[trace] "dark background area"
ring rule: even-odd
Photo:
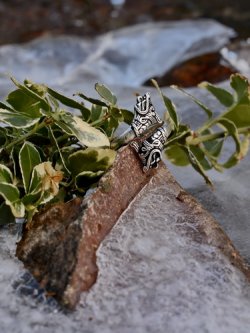
[[[74,34],[82,36],[92,36],[106,31],[135,23],[149,21],[172,20],[188,18],[199,18],[204,17],[213,18],[225,24],[234,28],[238,33],[240,38],[246,38],[250,36],[250,0],[229,0],[225,1],[203,0],[196,1],[192,0],[177,0],[173,1],[163,0],[126,0],[123,5],[112,5],[111,1],[105,0],[95,0],[91,1],[83,0],[36,0],[32,1],[24,0],[6,0],[0,2],[0,15],[1,19],[0,28],[0,44],[17,43],[24,42],[47,33],[56,34]],[[113,0],[114,4],[123,1]]]

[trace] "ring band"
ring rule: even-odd
[[[164,123],[156,112],[151,100],[150,93],[147,93],[142,96],[138,96],[134,109],[135,115],[130,127],[122,136],[115,140],[112,144],[113,147],[124,145],[129,143],[138,154],[143,166],[143,171],[146,172],[152,168],[157,168],[162,158],[162,151],[167,139],[171,132],[171,127],[169,122],[163,127]]]

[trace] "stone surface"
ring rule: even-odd
[[[64,205],[60,204],[53,206],[43,213],[34,218],[33,226],[25,230],[24,236],[17,246],[17,256],[46,290],[64,305],[70,308],[74,308],[79,300],[82,291],[87,291],[95,283],[97,275],[96,256],[96,251],[102,242],[130,203],[143,188],[152,178],[155,190],[165,184],[167,191],[163,200],[167,200],[173,207],[179,202],[173,214],[173,218],[180,217],[179,225],[183,224],[182,232],[186,232],[193,241],[215,247],[227,257],[230,263],[242,271],[250,281],[250,271],[223,231],[211,216],[189,195],[180,187],[162,163],[158,170],[153,170],[147,173],[143,173],[141,163],[132,149],[128,146],[121,149],[112,168],[100,181],[97,189],[84,200],[82,204],[83,210],[81,214],[79,200],[75,200]],[[148,210],[149,215],[156,212]],[[160,201],[158,205],[163,205]]]
[[[98,73],[99,79],[109,84],[118,83],[123,86],[137,86],[141,84],[151,77],[158,76],[167,71],[181,61],[209,52],[215,51],[228,42],[229,38],[234,36],[234,31],[210,20],[198,20],[193,22],[184,20],[176,22],[147,23],[111,32],[97,39],[98,47],[97,52],[93,53],[77,70],[77,75]],[[179,32],[185,30],[185,34]],[[69,76],[68,80],[70,83],[71,79]]]
[[[179,63],[190,58],[209,52],[217,51],[227,43],[234,34],[233,30],[222,25],[212,20],[201,20],[193,21],[186,20],[177,22],[146,23],[111,32],[91,40],[87,39],[64,37],[47,37],[35,40],[25,45],[9,45],[0,47],[0,86],[6,84],[7,80],[4,76],[7,72],[22,80],[26,77],[37,81],[68,86],[76,84],[78,89],[85,84],[92,85],[98,80],[108,84],[117,84],[121,86],[132,86],[136,87],[152,77],[160,75]]]
[[[70,315],[46,312],[43,305],[38,305],[32,297],[19,297],[20,287],[16,292],[11,285],[23,272],[23,265],[14,257],[16,236],[4,229],[0,230],[0,328],[1,332],[27,333],[32,332],[50,333],[66,331],[70,333],[81,331],[88,332],[109,332],[113,331],[126,332],[147,332],[164,331],[174,332],[244,333],[250,330],[249,314],[250,296],[249,287],[240,271],[235,269],[222,253],[212,246],[195,242],[191,234],[189,238],[184,226],[193,231],[188,219],[183,223],[179,215],[175,215],[177,207],[169,204],[166,184],[156,187],[152,184],[134,201],[103,243],[97,254],[97,264],[100,270],[97,282],[91,290],[83,295],[78,309]],[[88,76],[77,71],[78,65],[85,57],[87,41],[76,38],[70,39],[62,37],[40,39],[31,44],[16,47],[12,46],[0,48],[2,66],[1,71],[0,94],[3,98],[12,87],[2,73],[11,72],[23,80],[30,72],[34,79],[52,84],[56,88],[69,94],[78,91],[94,96],[93,82],[100,80],[97,73]],[[209,172],[216,189],[212,192],[192,168],[179,168],[172,166],[167,162],[171,171],[184,188],[194,195],[222,225],[242,255],[250,262],[249,183],[249,171],[250,155],[236,167],[221,174]],[[153,102],[159,113],[163,114],[164,108],[158,95],[152,88],[119,86],[114,78],[111,87],[118,97],[120,105],[131,109],[135,102],[135,92],[144,93],[151,90]],[[194,128],[205,118],[202,112],[189,100],[170,89],[165,87],[164,91],[175,102],[182,121],[190,124]],[[188,90],[217,112],[221,110],[214,99],[204,91],[194,88]],[[161,47],[160,40],[154,50],[148,44],[149,56],[155,51],[160,52]],[[203,32],[200,49],[204,43],[207,48],[206,31]],[[173,63],[175,59],[165,57],[164,62]],[[145,73],[148,69],[148,63],[142,60]],[[118,60],[114,65],[119,67],[123,60]],[[133,45],[133,40],[127,39],[127,45]],[[36,289],[30,287],[31,293],[36,293]],[[160,61],[158,65],[157,71],[161,71]],[[227,149],[230,150],[232,143],[228,143]],[[127,80],[128,71],[123,73]],[[200,29],[199,25],[195,24],[196,29]],[[70,83],[66,83],[70,75]],[[151,256],[153,250],[155,255]]]
[[[32,222],[32,227],[26,229],[22,238],[17,245],[16,255],[32,273],[42,288],[46,288],[49,293],[60,300],[62,299],[63,293],[68,284],[69,277],[75,268],[77,255],[78,246],[81,236],[81,225],[78,220],[81,210],[81,200],[77,198],[66,203],[60,203],[48,208],[40,214],[35,216]]]
[[[48,333],[66,331],[70,333],[81,331],[86,332],[120,332],[124,333],[137,332],[178,332],[244,333],[250,330],[249,308],[250,304],[250,289],[245,277],[239,269],[231,264],[237,254],[231,244],[209,214],[189,196],[184,193],[166,169],[162,167],[135,199],[106,238],[97,252],[97,263],[99,272],[96,283],[89,292],[83,294],[79,306],[75,312],[66,315],[60,312],[46,313],[43,305],[38,305],[28,297],[18,298],[10,286],[2,290],[0,297],[0,332],[27,333],[31,332]],[[0,249],[2,265],[0,282],[5,283],[14,278],[21,269],[20,264],[13,257],[13,247],[9,245],[14,238],[1,231]],[[230,258],[223,253],[226,247],[231,254]],[[226,245],[223,251],[219,248],[222,244]]]
[[[120,216],[140,191],[155,173],[155,169],[145,174],[142,170],[141,163],[132,149],[129,146],[121,149],[110,171],[100,181],[96,190],[85,198],[81,205],[79,198],[65,204],[58,204],[35,216],[32,226],[25,230],[23,237],[17,246],[17,257],[22,260],[25,266],[34,276],[40,284],[44,288],[60,302],[67,307],[74,308],[78,302],[82,291],[86,291],[95,283],[97,275],[96,256],[96,251],[102,241],[117,221]]]
[[[250,263],[250,246],[249,237],[250,233],[249,212],[249,203],[250,189],[249,185],[250,173],[249,169],[250,161],[250,153],[236,167],[226,170],[221,174],[213,170],[208,173],[214,184],[214,190],[212,190],[205,184],[203,180],[192,167],[176,167],[166,160],[167,165],[177,180],[189,193],[193,194],[216,219],[222,226],[234,243],[237,248],[247,261]],[[206,118],[203,111],[200,109],[186,97],[170,88],[162,88],[163,92],[174,102],[177,108],[179,116],[182,122],[190,125],[192,129],[196,129]],[[217,115],[222,109],[215,99],[204,90],[197,88],[189,88],[187,91],[202,101]],[[124,89],[118,87],[114,87],[113,91],[115,91],[122,106],[130,108],[134,101],[133,89],[128,88]],[[145,93],[145,91],[150,91],[152,97],[152,101],[155,106],[158,113],[162,116],[165,111],[163,104],[157,92],[153,89],[149,87],[142,87],[135,90],[140,94]],[[225,155],[229,156],[234,146],[233,142],[229,141],[225,147]],[[228,89],[230,85],[226,82],[220,85]]]
[[[161,87],[172,85],[176,85],[180,87],[190,87],[197,86],[200,82],[205,81],[212,83],[216,83],[221,82],[228,79],[230,75],[236,72],[234,68],[231,63],[226,63],[224,58],[221,56],[220,51],[216,53],[210,53],[193,58],[183,62],[172,69],[160,77],[155,78]],[[151,80],[149,80],[143,84],[145,85],[152,86]]]

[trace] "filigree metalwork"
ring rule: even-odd
[[[141,136],[149,127],[157,123],[161,124],[162,122],[160,118],[157,114],[153,105],[151,101],[150,94],[151,93],[147,93],[143,96],[138,96],[137,98],[137,102],[134,108],[135,114],[134,118],[132,122],[131,127],[137,137]]]
[[[152,168],[156,168],[158,167],[158,163],[161,161],[162,157],[162,152],[165,142],[166,144],[168,133],[165,127],[159,127],[154,134],[142,142],[142,143],[134,141],[129,144],[137,151],[137,152],[142,162],[143,166],[143,171],[146,172],[150,169]]]
[[[142,141],[138,140],[133,140],[130,144],[135,150],[138,154],[142,162],[143,166],[143,171],[146,172],[150,169],[158,167],[158,163],[161,161],[163,148],[169,134],[169,128],[162,126],[157,128],[154,133]],[[131,125],[131,127],[135,134],[137,138],[142,137],[144,132],[145,132],[152,126],[157,123],[162,125],[162,121],[156,112],[150,98],[150,94],[148,92],[143,96],[137,96],[137,102],[135,106],[135,116]]]

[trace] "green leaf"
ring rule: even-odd
[[[108,138],[104,133],[97,129],[93,127],[76,116],[73,116],[72,119],[73,121],[70,123],[66,123],[62,117],[61,121],[57,121],[56,124],[63,130],[68,134],[77,137],[77,138],[82,145],[89,147],[101,147],[110,146],[110,143]]]
[[[99,171],[95,172],[89,171],[84,171],[82,172],[76,176],[75,181],[77,188],[82,189],[80,188],[85,189],[89,188],[92,184],[96,183],[104,173],[104,171]]]
[[[67,167],[66,164],[66,163],[62,154],[60,148],[53,132],[53,131],[49,125],[49,130],[53,141],[57,148],[58,153],[59,153],[62,164],[66,172],[70,174],[70,172]]]
[[[13,181],[13,177],[12,173],[9,168],[8,169],[5,165],[1,164],[0,165],[0,183],[4,182],[5,183],[11,183],[12,185]]]
[[[157,82],[153,79],[151,80],[153,84],[157,89],[163,100],[166,108],[167,109],[172,120],[175,126],[175,129],[178,130],[179,123],[177,113],[174,105],[170,99],[165,95],[162,92]]]
[[[15,222],[15,218],[12,213],[10,207],[4,203],[3,202],[0,206],[0,225],[8,224],[13,223]]]
[[[245,157],[249,149],[249,137],[247,134],[242,141],[241,143],[240,152],[238,153],[232,154],[232,155],[228,160],[228,161],[223,164],[223,167],[226,168],[230,168],[234,166],[239,163],[239,161]]]
[[[204,142],[205,149],[209,152],[210,155],[216,158],[219,157],[224,143],[224,140],[215,140],[217,141],[212,141]]]
[[[5,128],[1,128],[0,126],[0,147],[1,147],[7,144],[8,139],[8,135],[6,130]]]
[[[76,101],[75,100],[65,96],[48,87],[47,86],[47,90],[49,94],[58,100],[63,104],[67,106],[75,109],[80,110],[82,115],[85,120],[88,120],[90,116],[90,110],[87,108],[82,104]]]
[[[48,102],[52,107],[55,111],[55,112],[59,111],[60,107],[60,105],[57,99],[52,96],[48,94],[46,95],[46,99]]]
[[[23,92],[21,89],[17,89],[10,93],[7,97],[7,102],[13,107],[15,111],[19,113],[23,113],[27,116],[31,118],[40,118],[42,115],[40,111],[41,105],[40,101],[38,101],[32,97]],[[12,111],[13,113],[13,110],[9,110]]]
[[[118,108],[114,107],[112,107],[110,111],[111,116],[119,122],[122,122],[123,120],[123,115],[122,111]]]
[[[223,163],[223,165],[222,166],[227,169],[232,167],[238,164],[239,163],[239,159],[237,158],[235,154],[234,154],[226,161],[228,162]]]
[[[26,208],[27,209],[29,210],[31,205],[32,206],[33,206],[37,204],[40,200],[42,196],[42,192],[40,188],[37,192],[34,192],[26,194],[22,199],[22,201]],[[32,210],[34,209],[32,208],[31,208]]]
[[[226,90],[222,88],[215,86],[207,82],[203,82],[198,86],[206,89],[211,93],[218,99],[220,103],[227,107],[230,107],[234,102],[234,100],[233,95]]]
[[[176,90],[180,92],[191,99],[196,104],[203,110],[204,110],[210,120],[211,116],[212,118],[213,112],[206,106],[198,99],[184,90],[174,85],[171,86],[171,87]]]
[[[115,150],[96,148],[97,149],[90,148],[86,148],[88,149],[78,151],[69,156],[69,168],[74,176],[78,175],[84,171],[90,171],[95,173],[101,171],[105,171],[113,164],[116,154]]]
[[[204,170],[206,171],[211,169],[212,167],[208,161],[204,153],[200,147],[196,146],[190,146],[190,150],[194,155],[201,165]]]
[[[0,102],[0,108],[11,111],[14,111],[11,107],[2,102]]]
[[[38,169],[37,171],[38,166],[34,168],[32,172],[28,194],[36,194],[42,192],[42,181],[43,177],[41,175],[41,171],[40,173]]]
[[[22,177],[20,169],[19,160],[19,156],[20,146],[17,145],[12,148],[10,153],[10,157],[13,163],[13,169],[15,177],[19,179]]]
[[[112,137],[115,131],[118,127],[119,125],[119,121],[112,116],[109,117],[109,118],[105,120],[102,126],[103,131],[104,130],[108,137]]]
[[[179,129],[177,133],[172,133],[168,139],[166,144],[165,146],[167,147],[175,143],[179,143],[183,144],[185,143],[185,139],[186,137],[191,135],[191,130],[187,126],[180,124],[179,127]]]
[[[46,97],[45,96],[47,92],[47,88],[46,86],[42,84],[38,84],[26,79],[24,81],[24,85],[32,91],[36,93],[38,95],[42,97]]]
[[[238,131],[235,125],[232,121],[228,120],[229,119],[220,118],[218,121],[218,123],[222,125],[228,132],[229,135],[232,136],[233,140],[235,141],[236,151],[238,153],[240,152],[241,148],[240,137],[239,139]]]
[[[230,83],[231,87],[235,90],[236,94],[236,99],[238,103],[249,103],[249,84],[248,79],[241,75],[237,73],[238,74],[233,74],[230,78]]]
[[[186,150],[182,149],[182,147],[177,144],[174,144],[169,146],[165,149],[165,153],[168,160],[173,164],[177,166],[182,166],[180,167],[186,166],[190,164],[189,158],[187,153]]]
[[[15,78],[11,77],[12,82],[20,89],[23,93],[31,98],[33,98],[34,102],[40,102],[40,107],[45,110],[48,111],[50,110],[50,106],[46,101],[45,99],[40,96],[35,92],[30,89],[25,85],[20,84]]]
[[[51,201],[56,195],[55,195],[51,192],[48,190],[47,191],[43,191],[41,196],[39,200],[36,204],[37,206],[46,204],[47,203]]]
[[[223,118],[225,118],[233,122],[237,128],[250,126],[250,102],[247,104],[238,104],[234,107],[225,113],[223,114]]]
[[[207,184],[211,185],[212,187],[212,183],[210,179],[206,174],[204,169],[203,168],[201,164],[193,153],[188,147],[184,146],[181,147],[185,150],[189,157],[189,160],[194,169],[203,177]]]
[[[170,115],[170,116],[174,123],[177,130],[178,130],[179,122],[178,123],[178,118],[174,104],[172,102],[167,96],[163,95],[161,96],[163,96],[163,100],[168,111]]]
[[[101,118],[107,110],[107,107],[103,107],[99,105],[93,104],[91,108],[91,121],[93,122],[98,120],[101,119]]]
[[[44,151],[41,155],[41,150],[43,147],[44,146],[49,146],[51,143],[48,135],[47,126],[46,129],[45,127],[47,134],[45,136],[45,131],[42,133],[37,132],[29,137],[29,141],[38,147],[36,147],[40,153],[41,156],[44,156]]]
[[[104,85],[102,84],[96,83],[95,86],[95,88],[98,93],[101,97],[112,105],[116,105],[117,99],[115,95]]]
[[[6,205],[8,205],[10,208],[13,215],[17,218],[25,217],[24,216],[25,212],[25,208],[23,204],[20,200],[20,195],[19,191],[17,187],[11,184],[5,183],[0,183],[0,195],[4,198]]]
[[[227,161],[221,165],[225,168],[229,168],[235,165],[239,162],[242,148],[239,136],[238,131],[234,123],[231,121],[227,119],[222,118],[218,120],[218,123],[224,127],[227,131],[230,136],[231,136],[235,143],[236,150]]]
[[[37,123],[40,119],[41,118],[32,118],[28,116],[25,114],[8,111],[9,110],[0,109],[0,122],[2,122],[11,126],[15,128],[27,128],[32,126]]]
[[[78,96],[87,101],[93,104],[93,105],[105,107],[108,107],[108,104],[100,100],[93,98],[87,96],[82,93],[78,93],[74,94],[74,95]]]
[[[120,109],[122,113],[124,121],[126,124],[131,125],[132,122],[134,117],[134,113],[128,110],[124,109]]]
[[[19,163],[24,185],[25,192],[28,193],[29,186],[32,173],[33,170],[35,166],[41,163],[41,160],[40,155],[38,151],[34,146],[34,145],[29,142],[24,142],[19,154]]]

